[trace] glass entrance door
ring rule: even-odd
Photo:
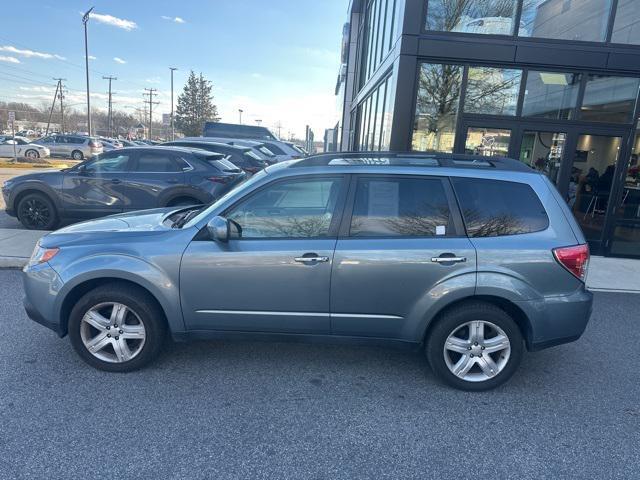
[[[611,195],[615,180],[616,167],[618,163],[620,150],[622,143],[622,137],[601,135],[580,134],[577,138],[576,151],[571,153],[570,174],[567,195],[567,201],[583,231],[593,253],[602,253],[603,236],[607,214],[612,199]]]
[[[567,133],[559,131],[543,131],[531,129],[523,129],[521,136],[519,154],[519,160],[530,166],[534,169],[543,172],[554,184],[558,185],[559,175],[564,154],[566,149]]]
[[[625,171],[623,178],[622,196],[616,209],[613,233],[609,253],[615,256],[626,256],[640,257],[640,143],[640,126],[636,133],[629,161],[625,165]]]

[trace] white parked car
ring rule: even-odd
[[[25,157],[29,159],[44,158],[50,156],[50,151],[47,147],[37,144],[30,143],[28,138],[18,137],[5,136],[0,138],[0,157],[14,157],[14,143],[15,145],[15,154],[19,157]]]

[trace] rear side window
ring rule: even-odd
[[[531,233],[545,230],[549,225],[548,216],[541,202],[531,187],[527,184],[505,181],[464,178],[451,178],[462,210],[468,236],[473,237],[491,237]]]
[[[155,153],[151,154],[147,153],[142,153],[138,158],[137,165],[135,171],[139,172],[154,173],[174,172],[179,171],[178,165],[176,163],[170,156],[162,153]]]
[[[274,144],[268,144],[268,149],[273,153],[277,155],[284,155],[287,153],[281,149],[281,148]]]
[[[237,166],[232,163],[227,159],[221,159],[217,156],[211,157],[206,158],[206,162],[210,165],[214,167],[223,172],[236,173],[241,171]]]
[[[350,236],[357,237],[401,236],[408,237],[424,237],[443,236],[450,233],[450,210],[446,194],[441,180],[429,178],[362,178],[358,180],[350,230]]]

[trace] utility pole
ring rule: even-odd
[[[94,7],[92,7],[82,16],[82,21],[84,25],[85,53],[86,80],[86,88],[87,110],[87,118],[88,134],[91,135],[92,133],[90,102],[89,72],[89,65],[88,42],[88,38],[87,25],[90,18],[90,15]]]
[[[281,136],[281,131],[282,125],[280,121],[279,120],[276,126],[278,133],[278,137],[280,140]]]
[[[117,77],[107,76],[103,76],[102,78],[109,81],[108,98],[108,124],[109,136],[113,138],[113,121],[112,98],[112,81],[117,79]]]
[[[159,95],[156,93],[157,89],[151,88],[150,89],[144,88],[148,93],[142,94],[149,97],[149,100],[145,100],[145,103],[149,105],[149,140],[151,140],[152,134],[153,107],[153,105],[159,105],[159,102],[153,102],[153,97]]]
[[[174,67],[169,67],[171,74],[171,112],[170,116],[171,136],[171,141],[175,140],[174,116],[174,71],[178,69]]]
[[[242,115],[243,111],[242,109],[238,109],[239,115],[239,124],[242,125]]]
[[[54,94],[53,102],[49,113],[45,136],[48,136],[51,121],[52,117],[53,111],[55,107],[56,98],[58,97],[58,92],[61,85],[61,80],[63,79],[55,78],[53,80],[57,80],[56,89],[56,90]]]
[[[59,94],[60,105],[61,121],[61,130],[60,134],[65,132],[64,116],[64,109],[63,105],[64,93],[62,81],[65,79],[59,79],[60,83]]]

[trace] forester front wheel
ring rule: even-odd
[[[114,283],[98,287],[84,295],[73,308],[69,320],[69,334],[73,347],[85,362],[98,369],[115,372],[124,372],[136,370],[148,364],[158,355],[165,336],[166,328],[163,314],[153,298],[145,291],[130,285]]]
[[[432,330],[427,340],[426,351],[429,362],[436,376],[453,387],[464,390],[475,391],[492,389],[506,382],[518,368],[523,352],[523,339],[517,324],[505,311],[493,305],[482,302],[470,302],[454,308],[444,313]]]

